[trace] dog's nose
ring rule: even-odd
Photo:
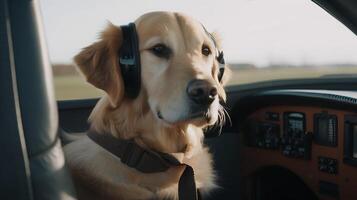
[[[205,80],[194,79],[188,83],[187,89],[187,93],[190,99],[194,101],[196,103],[200,105],[210,105],[214,100],[217,95],[217,88],[213,85],[207,81]]]

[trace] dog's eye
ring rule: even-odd
[[[163,44],[157,44],[151,48],[150,51],[155,55],[158,57],[168,59],[170,57],[171,53],[171,49],[165,45]]]
[[[210,49],[207,45],[203,45],[202,48],[202,54],[206,56],[209,56],[211,54],[211,50]]]

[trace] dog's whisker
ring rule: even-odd
[[[232,121],[230,116],[228,112],[224,107],[223,110],[225,114],[225,115],[228,119],[231,126],[232,125]]]
[[[220,133],[218,134],[221,134],[223,127],[223,126],[225,122],[225,116],[224,109],[221,105],[218,110],[218,118],[216,124],[219,128],[218,132]]]
[[[219,112],[220,110],[220,114],[221,116],[223,121],[221,122],[224,123],[225,123],[226,119],[225,112],[226,114],[226,111],[224,107],[222,106],[221,105]]]
[[[232,124],[231,118],[227,110],[228,108],[227,109],[222,105],[220,105],[218,111],[218,118],[216,124],[218,127],[219,125],[219,133],[220,135],[223,129],[223,127],[227,120],[228,118],[229,123]]]

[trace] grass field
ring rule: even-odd
[[[56,98],[57,100],[74,99],[90,98],[97,97],[103,94],[102,90],[97,89],[91,85],[87,83],[86,82],[84,78],[79,75],[69,75],[67,76],[55,76],[54,78],[55,90]]]
[[[281,79],[304,78],[308,78],[321,77],[322,75],[341,74],[357,74],[357,67],[340,67],[318,68],[301,68],[295,67],[297,68],[260,68],[250,69],[232,70],[232,77],[228,85],[239,84],[244,84],[257,82],[261,81],[276,80]],[[62,75],[54,77],[56,97],[58,100],[71,99],[76,99],[97,97],[103,94],[103,92],[86,83],[84,79],[79,75]]]

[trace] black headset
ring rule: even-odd
[[[134,23],[130,23],[127,25],[121,26],[123,37],[122,45],[118,52],[119,56],[119,65],[121,72],[125,90],[125,95],[130,98],[135,99],[139,95],[141,84],[141,65],[140,56],[138,34],[137,36],[136,28]],[[219,64],[219,71],[218,78],[220,82],[223,76],[225,67],[225,62],[224,58],[223,51],[218,50],[215,38],[206,30],[203,25],[205,32],[209,35],[213,42],[217,50],[216,55],[216,59]]]

